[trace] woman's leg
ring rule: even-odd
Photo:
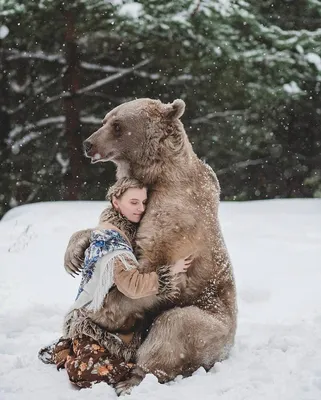
[[[134,364],[115,357],[110,354],[107,349],[99,345],[96,341],[89,337],[84,336],[80,338],[73,339],[72,348],[72,354],[68,356],[65,365],[71,383],[80,388],[86,388],[91,387],[93,383],[101,382],[105,382],[110,385],[114,385],[119,382],[125,379],[128,379],[130,372],[134,366]]]

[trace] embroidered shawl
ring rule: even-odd
[[[77,311],[83,308],[92,311],[98,311],[102,306],[105,298],[114,283],[114,260],[119,257],[124,266],[128,270],[135,268],[127,262],[126,258],[130,257],[135,262],[136,260],[131,247],[127,240],[116,230],[109,229],[105,230],[92,230],[90,244],[85,253],[84,268],[83,266],[82,277],[77,296],[75,302],[66,315],[64,322],[64,336],[70,337],[72,330],[72,323],[74,318],[76,319],[78,315]]]

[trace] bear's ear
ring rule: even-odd
[[[172,120],[180,118],[183,114],[185,110],[185,103],[184,101],[180,99],[176,99],[172,103],[165,105],[164,115],[166,119]]]

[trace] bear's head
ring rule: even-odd
[[[183,100],[177,99],[173,103],[165,104],[158,100],[154,100],[146,98],[134,100],[123,104],[115,108],[108,113],[103,120],[102,126],[87,139],[84,142],[85,155],[90,158],[92,163],[112,161],[118,165],[127,164],[129,168],[138,165],[136,164],[147,165],[159,162],[166,157],[172,157],[176,154],[181,151],[188,141],[182,124],[179,119],[183,115],[185,108],[185,104]]]

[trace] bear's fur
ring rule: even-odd
[[[162,383],[180,374],[186,376],[202,366],[207,370],[213,366],[215,362],[226,358],[234,341],[237,313],[235,284],[230,259],[222,235],[218,217],[218,211],[220,191],[218,180],[211,168],[198,159],[192,148],[180,119],[185,109],[183,100],[176,100],[170,104],[164,104],[158,100],[146,99],[137,99],[123,104],[110,111],[103,120],[103,126],[90,136],[85,142],[86,155],[94,161],[113,161],[117,166],[117,178],[131,176],[145,183],[150,189],[147,210],[141,222],[137,235],[138,257],[142,271],[153,271],[160,265],[168,265],[192,253],[194,257],[193,263],[186,273],[181,275],[179,298],[173,301],[167,301],[160,314],[151,327],[146,339],[138,350],[137,359],[137,367],[131,379],[118,385],[118,393],[124,392],[140,382],[146,372],[154,373]],[[70,248],[66,261],[67,268],[78,263],[73,257],[74,248]],[[158,309],[160,299],[155,296],[150,307]]]

